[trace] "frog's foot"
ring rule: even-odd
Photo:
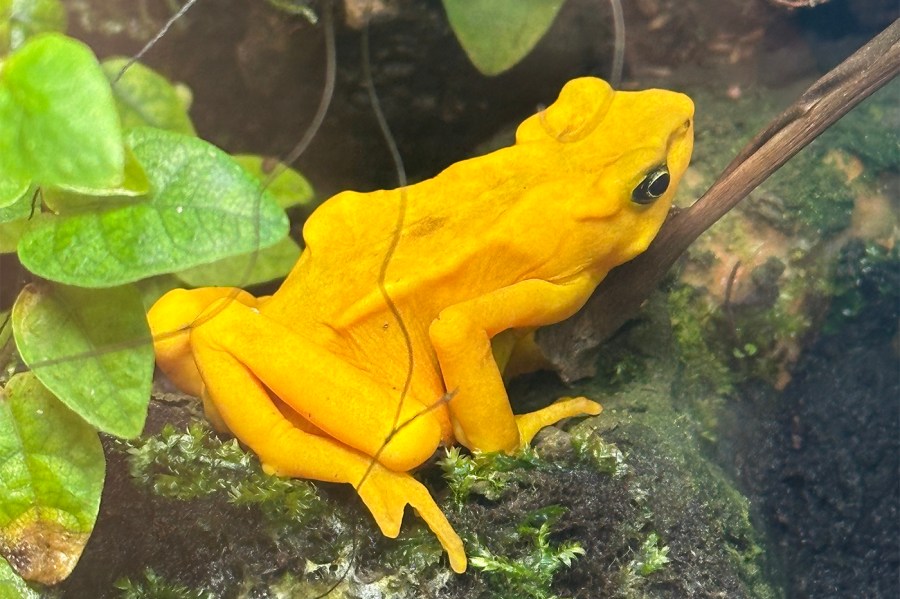
[[[448,555],[451,567],[456,573],[463,573],[468,565],[462,541],[424,486],[407,473],[393,472],[375,463],[361,483],[357,486],[357,492],[372,514],[384,535],[395,539],[399,533],[405,505],[410,504],[419,514],[439,540]]]
[[[538,411],[516,416],[516,423],[519,429],[520,443],[524,445],[530,442],[539,430],[569,417],[587,415],[598,415],[603,410],[601,405],[584,397],[563,397],[552,404]]]

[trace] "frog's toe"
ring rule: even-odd
[[[531,442],[538,431],[545,427],[556,423],[563,419],[570,417],[588,415],[597,415],[601,413],[603,407],[598,403],[583,397],[563,397],[552,404],[540,410],[526,414],[516,416],[516,422],[519,429],[520,441],[523,445]]]
[[[383,535],[390,538],[396,538],[400,530],[405,502],[399,504],[395,501],[390,492],[386,492],[375,483],[369,480],[364,480],[361,485],[357,488],[357,492],[372,515]]]
[[[426,488],[407,473],[396,473],[375,464],[367,477],[357,487],[357,491],[384,535],[394,539],[399,533],[405,506],[408,504],[415,508],[447,552],[451,567],[457,574],[466,571],[467,561],[463,543],[435,502]]]

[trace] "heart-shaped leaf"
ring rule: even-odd
[[[194,128],[187,114],[186,108],[175,87],[165,78],[151,69],[139,63],[131,64],[122,74],[122,69],[129,63],[127,58],[113,58],[104,61],[101,66],[112,86],[123,128],[127,129],[142,126],[150,126],[190,135],[195,135]]]
[[[102,188],[114,186],[121,181],[124,161],[120,126],[109,84],[92,52],[83,43],[55,33],[41,35],[28,40],[24,46],[9,56],[0,69],[0,154],[0,171],[5,177],[20,180],[32,180],[43,185],[67,185],[91,188]]]
[[[258,183],[225,153],[200,139],[153,128],[138,128],[128,132],[126,139],[149,179],[151,190],[148,197],[116,204],[108,209],[63,216],[45,216],[24,235],[19,245],[19,258],[29,270],[51,280],[88,287],[112,286],[159,274],[181,270],[270,246],[287,235],[288,219],[269,194],[261,191]]]
[[[35,202],[33,196],[33,189],[26,184],[25,188],[18,192],[18,196],[11,202],[5,205],[0,206],[0,223],[4,223],[28,217],[32,211],[32,207]]]
[[[512,67],[528,54],[550,27],[564,0],[443,0],[451,27],[473,64],[485,75],[496,75]]]
[[[234,160],[255,177],[261,184],[266,185],[266,191],[272,194],[278,204],[285,209],[295,206],[311,204],[315,198],[312,186],[304,176],[297,171],[272,158],[257,155],[243,154],[233,156]],[[273,173],[277,173],[273,179],[269,180]]]
[[[150,334],[139,292],[132,286],[96,290],[45,283],[28,285],[20,294],[13,308],[12,321],[16,343],[22,358],[44,384],[68,407],[98,429],[122,437],[134,437],[142,431],[149,401],[154,359]]]
[[[23,196],[28,189],[30,184],[29,180],[19,179],[8,179],[3,177],[0,172],[0,210],[13,204]]]
[[[96,520],[105,473],[104,453],[96,431],[54,397],[31,372],[15,375],[0,394],[0,554],[24,579],[53,585],[67,577],[77,562]],[[0,563],[0,594],[4,578],[14,587],[17,583],[4,574]]]
[[[212,263],[199,266],[176,273],[177,277],[191,287],[216,286],[247,287],[285,277],[299,258],[302,249],[291,238],[287,237],[274,245],[255,253],[231,257]]]
[[[16,251],[21,238],[31,225],[31,221],[24,218],[7,222],[0,222],[0,253],[11,253]]]

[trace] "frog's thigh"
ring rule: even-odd
[[[206,385],[206,395],[216,406],[219,414],[231,431],[258,455],[267,472],[278,475],[353,484],[385,536],[396,537],[399,532],[405,506],[412,505],[439,539],[448,554],[453,569],[460,573],[466,569],[466,558],[462,542],[425,488],[408,473],[390,471],[371,458],[331,438],[306,432],[295,426],[284,416],[270,397],[266,388],[237,358],[226,351],[206,344],[195,347],[195,356]]]
[[[480,297],[445,308],[431,325],[429,333],[440,365],[446,388],[455,394],[449,403],[456,439],[467,447],[486,451],[512,451],[521,444],[519,432],[497,365],[492,356],[490,339],[506,329],[536,327],[560,321],[577,311],[589,296],[595,284],[585,277],[562,285],[534,279],[522,281]]]
[[[253,309],[234,302],[209,308],[216,315],[192,331],[191,342],[195,357],[203,350],[223,352],[231,356],[295,411],[334,438],[370,456],[377,455],[380,462],[392,470],[407,471],[419,465],[431,456],[441,439],[441,427],[436,417],[424,406],[408,397],[398,413],[399,393],[393,393],[378,384],[367,374],[328,351],[306,341],[302,336]],[[207,366],[201,373],[207,386],[223,374]],[[224,386],[223,393],[231,393]]]

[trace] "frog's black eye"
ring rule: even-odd
[[[632,191],[632,200],[639,204],[649,204],[665,193],[669,186],[670,180],[670,175],[666,165],[660,165],[650,171],[636,188]]]

